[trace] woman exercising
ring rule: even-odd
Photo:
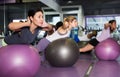
[[[70,32],[73,27],[77,27],[78,25],[77,19],[73,16],[69,16],[65,18],[64,17],[63,25],[58,28],[53,34],[48,36],[44,38],[39,41],[36,47],[39,51],[44,51],[46,47],[47,47],[49,43],[55,40],[62,38],[69,37],[70,36]]]
[[[79,49],[80,52],[86,52],[91,50],[95,48],[95,47],[99,42],[103,42],[102,41],[107,39],[108,38],[113,37],[112,34],[116,28],[116,20],[110,20],[108,24],[107,22],[104,26],[104,30],[103,28],[101,35],[95,38],[90,40],[88,44],[82,48]]]
[[[12,35],[9,35],[4,38],[5,43],[10,44],[33,44],[38,34],[38,31],[41,30],[49,31],[52,30],[52,26],[45,22],[43,18],[43,11],[39,8],[35,9],[32,9],[28,11],[28,17],[26,22],[12,22],[8,25],[9,29],[13,32]]]

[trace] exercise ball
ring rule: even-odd
[[[103,60],[113,60],[117,59],[120,54],[120,46],[117,42],[117,41],[111,38],[109,38],[99,43],[95,48],[95,53],[98,58],[98,59]]]
[[[57,67],[69,67],[73,65],[78,60],[79,56],[79,51],[77,43],[72,39],[70,38],[61,38],[59,39],[58,39],[50,43],[45,50],[45,56],[46,60],[50,63],[50,65]]]
[[[40,57],[38,53],[37,48],[36,50],[33,46],[25,45],[6,45],[8,46],[1,47],[0,50],[0,77],[34,77],[37,73],[40,67]]]

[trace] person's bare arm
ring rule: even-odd
[[[31,22],[29,18],[29,16],[26,22],[13,22],[9,23],[8,28],[13,31],[17,31],[21,29],[21,28],[26,26],[30,26]]]
[[[29,23],[27,22],[11,22],[8,26],[10,30],[15,31],[21,29],[22,27],[29,26]]]
[[[104,29],[108,29],[106,28],[111,27],[111,24],[109,23],[105,23],[104,25]]]
[[[46,25],[48,26],[43,27],[43,30],[48,31],[54,30],[53,29],[52,25],[51,25],[47,23]]]

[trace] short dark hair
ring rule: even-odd
[[[41,11],[43,14],[43,12],[41,8],[35,8],[37,9],[33,8],[35,9],[31,9],[28,11],[28,15],[29,17],[32,16],[33,17],[34,16],[36,12]]]
[[[116,20],[110,20],[109,23],[113,24],[111,23],[116,22]]]

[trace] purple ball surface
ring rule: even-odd
[[[103,60],[115,60],[119,57],[120,53],[120,45],[116,42],[118,41],[113,40],[115,39],[109,38],[99,43],[95,48],[95,53],[98,59]]]
[[[0,50],[0,76],[3,77],[33,77],[35,74],[36,76],[36,74],[40,67],[40,57],[37,50],[32,46],[26,45],[6,45],[8,46],[1,47]]]

